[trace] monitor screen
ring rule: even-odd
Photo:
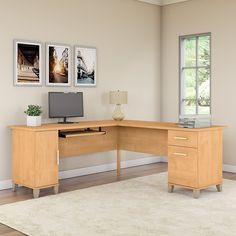
[[[49,118],[57,118],[76,117],[83,117],[84,113],[83,112],[83,93],[81,92],[74,92],[76,93],[71,92],[65,93],[67,92],[49,92]]]

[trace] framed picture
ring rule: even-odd
[[[38,42],[30,41],[18,40],[14,40],[14,85],[21,86],[33,85],[34,86],[41,86],[42,84],[42,74],[43,76],[42,69],[42,44]]]
[[[75,86],[96,86],[96,48],[88,47],[75,46],[74,51],[75,63],[74,67],[75,79]]]
[[[49,86],[70,86],[71,84],[71,48],[69,45],[55,44],[51,43],[53,44],[48,43],[46,46],[46,85]]]

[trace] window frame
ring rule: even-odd
[[[198,70],[202,68],[208,68],[209,70],[210,89],[209,94],[210,92],[210,103],[209,112],[208,116],[211,116],[212,110],[212,98],[211,79],[212,71],[211,73],[212,65],[212,36],[211,32],[205,32],[207,33],[202,33],[185,35],[179,36],[179,116],[199,116],[198,93],[198,88],[199,90],[198,83]],[[195,79],[196,81],[196,110],[195,114],[184,114],[183,96],[184,92],[184,80],[183,73],[184,69],[195,69],[196,75]],[[183,66],[184,64],[184,49],[183,44],[184,40],[190,38],[196,38],[197,41],[196,46],[196,57],[195,55],[196,61],[195,66],[188,66],[190,67]],[[203,37],[201,36],[208,36],[210,37],[209,44],[210,53],[209,60],[209,66],[199,66],[198,63],[199,47],[198,40],[199,42],[199,37]]]

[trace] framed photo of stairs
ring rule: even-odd
[[[43,76],[42,69],[43,71],[42,64],[42,44],[39,42],[20,40],[14,40],[14,85],[21,86],[41,86],[42,84],[42,74]]]

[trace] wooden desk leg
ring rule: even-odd
[[[193,189],[193,196],[196,200],[197,199],[200,197],[200,190],[198,189]]]
[[[33,189],[33,196],[34,198],[38,198],[40,194],[40,189]]]
[[[53,187],[54,194],[58,194],[59,190],[59,185],[57,185]]]
[[[222,184],[219,184],[217,185],[216,186],[218,192],[222,192]]]
[[[168,184],[168,191],[169,193],[173,193],[174,189],[174,185],[170,184]]]
[[[117,149],[117,176],[120,176],[120,169],[121,165],[120,167],[121,159],[121,154],[119,149]]]
[[[13,183],[12,184],[12,191],[15,192],[17,191],[18,185],[19,184]]]

